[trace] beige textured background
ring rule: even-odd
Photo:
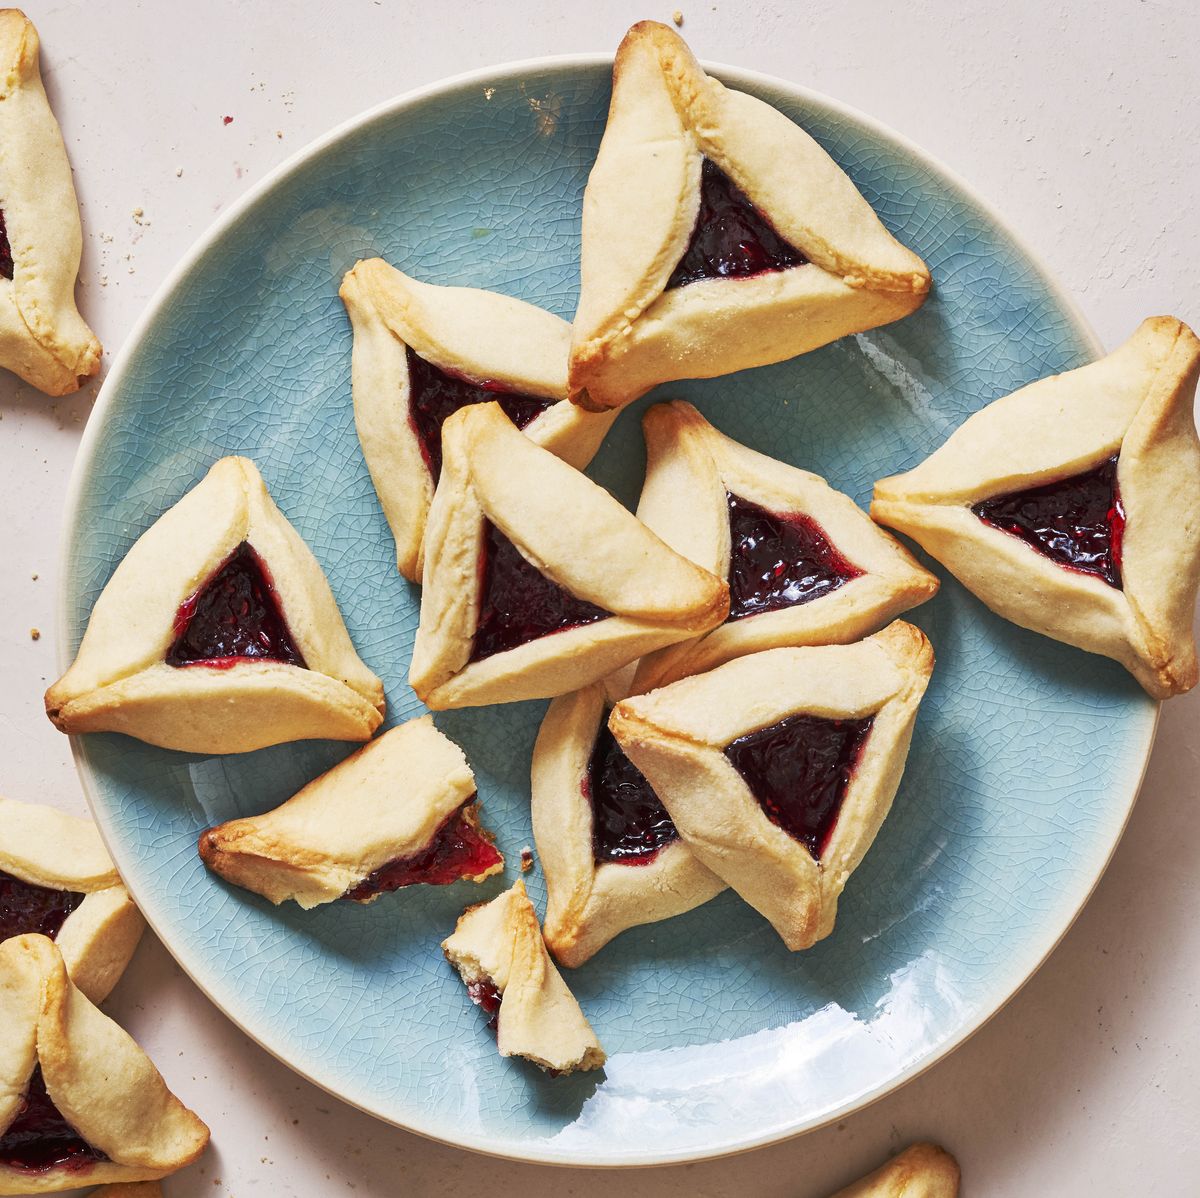
[[[955,1055],[900,1092],[841,1125],[748,1156],[704,1165],[627,1173],[571,1172],[494,1162],[422,1141],[358,1114],[300,1080],[245,1039],[188,983],[159,944],[143,946],[112,1007],[152,1053],[173,1085],[214,1127],[215,1145],[201,1165],[167,1183],[169,1198],[500,1194],[650,1197],[767,1195],[771,1198],[820,1198],[914,1137],[937,1137],[961,1157],[967,1198],[1084,1198],[1191,1194],[1200,1171],[1197,991],[1200,986],[1200,822],[1196,817],[1200,696],[1169,703],[1142,798],[1114,862],[1085,913],[1043,970],[1005,1011]],[[1193,115],[1200,9],[1192,2],[1014,0],[793,3],[683,3],[684,31],[700,56],[781,75],[861,108],[911,137],[970,180],[1044,256],[1110,346],[1150,313],[1171,312],[1200,327],[1200,223],[1195,219],[1200,156]],[[43,36],[46,81],[66,134],[86,217],[82,304],[112,356],[166,272],[219,212],[262,174],[330,126],[395,93],[474,67],[543,54],[612,49],[632,20],[672,12],[622,0],[404,3],[382,0],[194,4],[72,1],[29,5]],[[0,793],[83,810],[66,743],[40,715],[40,693],[53,673],[54,588],[61,500],[92,393],[53,404],[4,375],[0,392]]]

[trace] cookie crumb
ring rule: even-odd
[[[35,572],[31,574],[31,579],[36,582],[39,578],[39,573]]]
[[[682,26],[684,18],[682,11],[676,8],[672,14],[672,20],[676,27]]]
[[[37,627],[30,628],[30,634],[31,640],[36,641],[40,639],[41,633]]]
[[[282,139],[284,135],[283,131],[280,129],[275,130],[275,135],[277,139]]]
[[[522,873],[526,873],[533,869],[534,861],[534,855],[531,847],[527,845],[522,848],[520,852],[520,868]]]
[[[176,177],[178,178],[183,176],[183,168],[184,167],[180,166],[176,168],[175,173]]]

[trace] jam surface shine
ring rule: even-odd
[[[736,739],[725,748],[725,755],[746,782],[767,818],[804,845],[815,860],[819,862],[833,832],[848,785],[872,725],[873,717],[854,719],[832,719],[805,714],[798,714]]]
[[[601,724],[589,761],[584,790],[591,803],[593,814],[593,855],[596,863],[614,862],[625,865],[645,865],[652,861],[664,846],[678,839],[678,832],[665,808],[645,778],[619,746],[606,724]]]
[[[593,623],[609,617],[611,613],[589,602],[578,598],[543,575],[495,525],[485,519],[483,534],[484,541],[479,616],[470,661],[478,661],[556,632]]]
[[[523,429],[557,401],[550,399],[523,395],[500,383],[489,380],[477,382],[459,374],[436,367],[408,348],[407,354],[410,388],[410,420],[418,438],[423,457],[435,484],[440,478],[442,463],[441,433],[443,424],[453,413],[466,406],[486,402],[498,402],[505,413],[518,429]]]
[[[81,1173],[96,1163],[108,1160],[105,1154],[88,1144],[62,1116],[47,1093],[40,1065],[31,1076],[22,1111],[0,1138],[0,1164],[33,1174],[46,1172],[57,1167]]]
[[[1117,482],[1118,455],[1114,455],[1094,469],[1037,487],[992,497],[973,505],[971,510],[986,524],[1020,538],[1046,557],[1067,568],[1096,576],[1117,590],[1122,588],[1121,548],[1125,519]]]
[[[225,669],[243,660],[271,660],[305,668],[305,662],[290,633],[266,565],[248,542],[242,542],[208,580],[180,606],[173,625],[176,638],[166,653],[166,663],[175,667],[200,665]]]
[[[728,497],[731,544],[729,575],[730,599],[729,621],[810,602],[833,591],[863,573],[841,555],[815,521],[801,513],[778,514],[731,493]]]
[[[51,939],[56,938],[66,919],[86,898],[83,893],[48,888],[29,883],[0,870],[0,941],[19,935],[32,933],[44,935]]]
[[[501,855],[490,838],[477,824],[473,811],[468,815],[468,809],[476,801],[473,794],[460,809],[452,814],[438,829],[426,849],[413,856],[395,859],[386,863],[345,894],[344,898],[361,902],[380,894],[416,884],[447,885],[468,877],[478,876],[502,861]]]
[[[710,278],[742,278],[782,270],[808,262],[803,253],[784,240],[731,179],[707,157],[702,164],[700,205],[689,244],[667,283],[667,290]]]
[[[498,1031],[502,993],[490,978],[481,978],[466,984],[469,999],[482,1010],[488,1017],[488,1026],[494,1031]]]
[[[14,263],[9,238],[7,232],[5,213],[0,209],[0,276],[10,280],[14,279]]]

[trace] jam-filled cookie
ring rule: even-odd
[[[676,32],[647,20],[632,27],[617,51],[607,127],[584,194],[580,298],[573,328],[569,384],[574,401],[594,411],[622,406],[659,383],[682,378],[711,377],[790,358],[838,339],[904,317],[922,304],[931,284],[926,265],[888,232],[848,176],[807,132],[765,102],[726,87],[706,74]]]
[[[410,684],[428,706],[438,709],[557,696],[604,678],[647,652],[706,631],[723,621],[729,607],[726,583],[677,554],[604,489],[520,433],[496,403],[471,406],[451,416],[443,428],[443,471],[429,515],[420,619],[410,671]]]
[[[510,420],[530,438],[581,470],[589,463],[616,415],[587,413],[566,401],[570,324],[555,315],[511,297],[474,288],[439,286],[417,281],[380,259],[359,261],[344,277],[340,292],[353,325],[352,385],[356,426],[366,462],[396,544],[398,569],[409,580],[420,582],[423,538],[428,511],[442,468],[441,429],[450,414],[471,403],[498,402]]]
[[[0,799],[0,941],[24,934],[42,934],[57,943],[74,985],[94,1003],[102,1003],[122,975],[144,931],[144,921],[125,888],[93,824],[48,807]]]
[[[1200,339],[1174,317],[1148,318],[1124,345],[1095,363],[1033,383],[977,411],[936,451],[912,471],[877,482],[871,512],[875,519],[912,537],[995,612],[1019,625],[1122,663],[1152,696],[1162,699],[1190,690],[1198,682],[1193,617],[1200,578],[1200,448],[1193,411],[1200,360]]]
[[[839,898],[851,873],[863,859],[888,813],[903,772],[917,711],[934,666],[930,642],[912,625],[898,622],[858,644],[765,650],[616,705],[609,724],[619,745],[650,783],[695,856],[768,919],[791,950],[805,949],[832,932]]]
[[[637,516],[676,550],[730,584],[730,613],[724,623],[704,636],[651,653],[639,663],[633,690],[645,691],[690,674],[703,672],[738,656],[774,647],[851,642],[869,634],[936,593],[939,582],[896,540],[881,530],[854,502],[818,476],[755,452],[720,433],[691,404],[678,401],[652,406],[643,417],[648,459],[646,476]]]
[[[444,885],[463,879],[480,882],[503,869],[503,857],[480,822],[475,780],[461,749],[436,729],[427,715],[389,730],[313,781],[279,807],[265,814],[232,820],[209,829],[200,836],[199,852],[206,865],[221,876],[278,904],[292,898],[304,909],[343,898],[367,903],[390,891],[416,884]]]
[[[39,68],[39,38],[33,25],[19,9],[2,9],[0,13],[0,140],[3,150],[3,199],[0,208],[0,364],[50,396],[70,394],[100,369],[101,345],[76,308],[74,290],[82,252],[82,234],[78,204],[63,138],[44,91]]]
[[[247,458],[229,457],[216,462],[207,475],[138,539],[100,593],[73,665],[45,694],[46,713],[62,732],[117,731],[166,748],[213,754],[243,752],[288,741],[312,738],[366,741],[381,723],[385,704],[382,683],[358,657],[319,562],[272,500],[256,467]]]
[[[553,1075],[602,1068],[606,1056],[580,1007],[550,959],[538,923],[537,916],[520,880],[513,887],[488,903],[469,908],[459,920],[454,933],[441,944],[446,957],[459,973],[473,1002],[489,1015],[501,1056],[522,1056]]]
[[[208,1144],[209,1128],[173,1095],[151,1061],[122,1029],[103,1014],[71,983],[63,958],[53,942],[41,935],[23,935],[0,943],[0,1175],[0,1196],[49,1193],[86,1185],[154,1180],[174,1172],[195,1160]]]

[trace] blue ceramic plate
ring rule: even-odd
[[[291,1067],[342,1098],[390,1122],[466,1147],[531,1160],[607,1165],[691,1160],[763,1144],[848,1114],[915,1075],[976,1030],[1031,975],[1072,921],[1106,865],[1131,808],[1153,735],[1156,708],[1120,667],[1007,625],[947,578],[936,600],[914,613],[939,655],[895,808],[843,898],[836,933],[809,952],[791,955],[763,919],[730,892],[685,917],[627,933],[568,979],[610,1055],[605,1074],[552,1079],[497,1054],[492,1036],[437,948],[462,909],[512,881],[400,891],[369,907],[276,908],[207,874],[194,850],[198,831],[220,820],[269,810],[348,752],[348,745],[306,742],[224,759],[172,754],[114,734],[81,738],[75,747],[84,784],[113,856],[151,924],[191,976],[227,1015]],[[393,102],[343,127],[275,173],[218,223],[166,285],[112,370],[88,430],[69,505],[62,644],[75,647],[97,594],[134,539],[224,454],[248,454],[325,569],[359,651],[386,683],[390,724],[422,711],[405,681],[419,597],[394,571],[391,541],[355,438],[350,397],[351,332],[336,293],[342,273],[360,257],[381,255],[424,280],[499,289],[571,317],[577,294],[580,199],[607,112],[609,63],[591,57],[524,64],[469,76]],[[1028,381],[1088,361],[1096,347],[1086,326],[1032,257],[964,185],[899,137],[828,100],[775,80],[718,68],[725,81],[765,99],[804,125],[851,175],[887,224],[930,263],[937,289],[916,316],[778,366],[661,390],[690,400],[733,438],[821,474],[865,505],[875,479],[915,465],[973,410]],[[527,773],[541,702],[441,714],[437,718],[474,765],[485,810],[512,864],[531,838]],[[643,471],[641,403],[619,419],[592,472],[631,504]],[[526,881],[540,910],[545,888],[537,870]]]

